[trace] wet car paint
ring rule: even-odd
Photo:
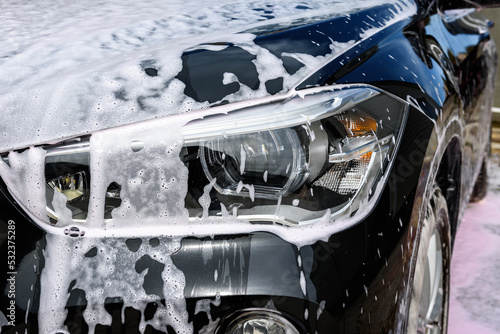
[[[202,19],[195,13],[181,17],[194,27],[187,30],[185,39],[177,40],[174,27],[155,21],[152,30],[164,38],[163,43],[172,42],[167,49],[144,37],[133,35],[134,40],[145,40],[136,46],[121,36],[124,28],[130,34],[133,27],[124,27],[111,36],[95,36],[97,40],[77,41],[82,48],[92,55],[88,63],[82,57],[71,54],[73,48],[47,40],[47,48],[58,58],[60,53],[68,52],[69,62],[61,61],[61,69],[34,64],[33,74],[42,84],[30,82],[30,77],[20,70],[15,73],[5,73],[15,78],[4,81],[7,86],[13,85],[10,93],[1,97],[6,112],[2,130],[1,151],[19,149],[30,145],[45,143],[108,128],[206,108],[222,103],[246,101],[269,96],[267,85],[272,92],[279,88],[279,81],[283,79],[282,92],[290,90],[314,71],[359,41],[367,38],[386,27],[413,14],[416,5],[409,0],[396,5],[361,0],[355,7],[335,2],[333,6],[327,1],[308,5],[276,1],[273,10],[281,14],[289,13],[293,20],[276,15],[277,23],[270,23],[259,15],[248,18],[243,14],[259,3],[236,3],[244,8],[227,5],[213,9],[218,20],[199,27],[193,22]],[[375,7],[374,15],[380,14],[380,18],[369,20],[366,12],[357,14],[356,9]],[[242,68],[236,73],[243,78],[240,84],[235,73],[224,79],[224,73],[232,74],[222,66],[226,64],[232,68]],[[24,124],[16,124],[15,118],[29,109],[32,117],[22,117]],[[8,60],[17,60],[15,53],[3,56]],[[214,66],[202,66],[209,58]],[[25,132],[23,128],[36,129],[36,132]],[[117,39],[106,43],[100,40],[109,38]],[[206,95],[196,96],[203,90],[208,90]],[[287,43],[276,42],[274,35]],[[213,24],[215,32],[206,32]],[[171,19],[174,23],[179,19],[176,15]],[[56,111],[62,118],[52,117]],[[235,10],[230,16],[225,12]],[[66,109],[70,104],[72,113]],[[326,37],[325,32],[334,35]],[[208,98],[208,92],[214,95]],[[18,94],[25,96],[22,100]]]
[[[399,332],[405,329],[409,279],[420,219],[419,210],[428,195],[425,191],[428,182],[442,178],[448,194],[448,203],[457,207],[452,223],[456,227],[468,197],[460,197],[442,170],[437,169],[442,155],[454,161],[454,150],[444,152],[448,143],[460,147],[466,163],[472,164],[471,153],[483,154],[486,137],[477,139],[474,130],[467,131],[463,128],[485,127],[471,117],[471,125],[465,124],[450,103],[454,99],[467,99],[465,112],[478,113],[480,108],[475,99],[488,94],[482,88],[474,92],[474,99],[468,96],[468,87],[459,88],[460,71],[490,65],[491,55],[484,56],[481,48],[458,47],[458,42],[435,13],[431,21],[418,21],[401,30],[409,21],[392,26],[354,46],[349,52],[329,63],[298,87],[364,82],[384,89],[408,101],[412,106],[399,150],[388,182],[373,212],[357,225],[310,245],[299,248],[269,233],[254,233],[239,235],[215,235],[211,238],[190,237],[177,240],[164,236],[149,238],[89,239],[50,236],[31,223],[2,184],[2,223],[6,226],[11,219],[23,230],[17,239],[16,263],[20,263],[16,278],[33,293],[20,294],[16,300],[17,330],[27,328],[29,332],[42,332],[40,317],[50,312],[50,305],[40,305],[40,276],[52,260],[45,258],[48,243],[68,242],[68,248],[82,247],[74,258],[73,268],[83,267],[91,283],[95,260],[113,251],[123,255],[124,271],[142,284],[144,300],[139,300],[136,308],[124,302],[122,296],[109,296],[98,306],[88,305],[95,287],[87,290],[78,287],[78,282],[71,281],[59,292],[66,302],[64,323],[69,332],[108,331],[115,329],[157,332],[157,322],[164,323],[165,332],[181,332],[185,329],[163,313],[173,301],[167,297],[168,285],[162,275],[170,260],[185,276],[185,288],[180,303],[188,313],[180,316],[195,332],[217,327],[239,310],[258,307],[278,310],[287,315],[305,332]],[[196,91],[206,92],[204,86],[196,87],[199,71],[191,77],[184,71],[178,76],[193,86],[186,85],[185,94],[201,101],[215,102],[232,93],[230,84],[218,97],[204,97]],[[479,167],[465,166],[463,174],[452,173],[452,179],[460,182],[463,194],[467,193]],[[252,64],[252,56],[240,65],[234,65],[240,81],[251,87],[256,81],[253,71],[244,71]],[[282,38],[288,32],[259,36],[255,42],[278,54],[281,50],[274,45],[273,38]],[[104,322],[91,328],[82,314],[92,308],[107,312],[99,315]],[[196,51],[184,54],[183,64],[197,64],[196,58],[202,54],[217,56],[213,51]],[[470,37],[470,46],[483,43],[488,51],[489,43],[486,34]],[[428,36],[439,34],[451,41],[433,44],[439,51],[429,47]],[[223,49],[229,59],[246,53],[234,45]],[[279,81],[266,81],[267,93],[281,92]],[[124,278],[117,274],[95,284],[99,287],[106,283],[117,284]],[[314,26],[293,28],[297,35],[307,35]],[[445,59],[452,50],[461,50],[462,59]],[[461,132],[470,134],[462,143],[456,134]],[[292,72],[301,65],[294,62],[286,70]],[[163,254],[165,258],[155,259],[152,254]],[[313,55],[318,49],[306,52]]]

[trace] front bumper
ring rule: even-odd
[[[246,312],[279,314],[302,333],[394,332],[405,327],[407,290],[417,221],[412,221],[414,203],[422,164],[425,150],[431,124],[420,112],[409,112],[408,124],[415,125],[405,131],[387,183],[371,213],[357,224],[314,243],[298,247],[269,232],[260,231],[254,226],[252,233],[215,233],[207,237],[156,235],[127,236],[113,235],[102,237],[71,233],[59,235],[44,231],[29,218],[10,195],[4,184],[0,184],[0,259],[7,261],[9,254],[8,225],[15,225],[15,266],[0,271],[0,321],[2,332],[57,333],[111,332],[116,331],[154,333],[223,333],[234,319]],[[15,279],[15,295],[9,296],[10,284],[8,280],[13,274]]]
[[[15,294],[13,298],[8,297],[10,271],[2,273],[2,289],[5,293],[0,307],[8,322],[2,325],[5,333],[20,331],[52,333],[59,332],[107,332],[116,328],[127,331],[154,332],[202,332],[226,326],[230,320],[245,310],[267,310],[279,313],[298,328],[300,333],[315,332],[321,333],[344,332],[346,319],[357,319],[346,327],[377,324],[378,319],[391,319],[399,304],[392,302],[382,308],[376,306],[394,298],[387,298],[387,294],[396,295],[403,279],[401,275],[390,273],[404,265],[399,249],[394,250],[393,241],[403,237],[403,228],[395,229],[392,223],[387,223],[388,202],[382,200],[373,214],[363,222],[345,231],[331,236],[327,242],[320,241],[312,245],[299,248],[270,233],[255,233],[240,235],[216,235],[212,238],[185,238],[181,240],[165,236],[134,238],[91,238],[51,235],[42,231],[27,219],[10,201],[2,190],[2,226],[7,226],[9,220],[15,222],[16,242]],[[1,248],[2,258],[7,258],[7,244],[5,240]],[[15,306],[15,311],[10,313],[11,300]],[[6,317],[13,312],[14,318]],[[371,321],[363,322],[365,316]],[[393,323],[386,323],[388,329]]]

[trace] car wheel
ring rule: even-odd
[[[449,218],[446,201],[439,187],[434,186],[433,193],[427,205],[425,219],[421,231],[416,264],[413,279],[408,324],[408,333],[446,333],[448,313],[449,295],[449,268],[451,251],[450,246],[450,232]]]
[[[478,202],[484,198],[487,194],[488,180],[488,173],[487,169],[488,161],[488,157],[486,157],[483,162],[480,173],[479,174],[475,182],[473,190],[470,198],[470,202]]]

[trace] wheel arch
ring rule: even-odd
[[[413,282],[417,261],[418,250],[420,243],[420,238],[427,210],[427,204],[432,198],[434,191],[434,185],[439,186],[447,202],[446,206],[449,213],[448,227],[450,238],[450,253],[453,246],[453,236],[459,224],[463,209],[463,193],[462,184],[464,155],[463,124],[455,115],[457,109],[446,107],[444,109],[439,118],[434,121],[434,128],[429,139],[420,173],[420,178],[418,183],[410,221],[410,229],[407,234],[405,242],[411,244],[410,258],[408,262],[410,282]],[[406,289],[405,302],[406,310],[404,323],[406,327],[409,320],[410,304],[412,289]],[[417,232],[412,235],[411,227]],[[444,269],[449,270],[449,267]]]
[[[456,135],[451,138],[446,147],[441,159],[436,176],[436,182],[442,191],[447,203],[450,223],[450,229],[452,244],[456,233],[459,220],[460,200],[462,195],[461,182],[462,170],[461,172],[462,158],[462,153],[461,144],[458,136]]]

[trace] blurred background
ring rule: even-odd
[[[497,71],[496,80],[496,92],[495,97],[493,119],[494,125],[492,133],[492,151],[495,153],[500,154],[500,71]],[[494,9],[490,9],[482,10],[480,14],[492,21],[495,22],[495,26],[492,30],[492,36],[496,43],[498,48],[500,49],[500,8],[496,8]]]
[[[500,211],[500,71],[497,71],[492,134],[492,154],[489,172],[489,189],[487,197],[480,202],[469,204],[457,233],[451,264],[449,325],[448,334],[468,334],[472,333],[489,334],[500,334]],[[500,51],[500,9],[494,9],[482,10],[479,14],[497,23],[495,27],[490,32]]]

